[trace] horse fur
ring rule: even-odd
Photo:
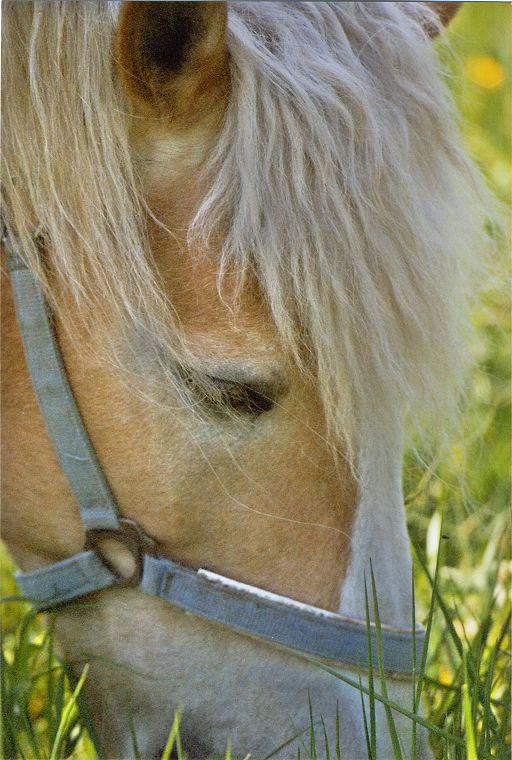
[[[364,577],[373,563],[382,621],[404,627],[411,623],[411,568],[401,486],[404,415],[434,414],[448,423],[455,415],[467,360],[465,333],[475,274],[487,242],[482,223],[494,210],[479,175],[462,150],[451,104],[432,47],[431,36],[440,26],[434,11],[417,3],[232,3],[227,10],[216,4],[203,11],[218,22],[190,38],[190,47],[163,59],[161,38],[151,54],[152,79],[135,43],[150,4],[127,3],[118,25],[119,3],[3,3],[3,194],[6,226],[19,240],[53,307],[66,366],[91,437],[124,514],[135,518],[173,559],[365,619]],[[307,724],[307,694],[333,741],[336,703],[340,705],[344,757],[361,758],[366,754],[359,694],[296,657],[191,618],[131,590],[100,593],[91,607],[61,611],[56,628],[66,657],[79,672],[85,658],[92,661],[87,687],[97,729],[110,756],[132,756],[126,713],[134,715],[142,756],[153,757],[165,743],[167,718],[184,703],[183,730],[192,757],[220,754],[229,735],[235,752],[263,756]],[[4,465],[4,536],[25,570],[79,551],[84,539],[76,508],[56,463],[31,392],[6,284],[4,328],[4,436],[17,445]],[[220,416],[226,386],[215,400],[207,381],[221,361],[263,379],[276,408],[247,423]],[[379,757],[393,756],[384,710],[377,709]],[[189,386],[199,380],[220,414],[212,418]],[[410,685],[393,681],[389,697],[410,706]],[[397,721],[406,756],[411,744],[410,723]],[[430,757],[424,734],[418,733],[418,760]],[[214,79],[197,69],[213,54]]]
[[[352,445],[361,416],[372,416],[390,402],[453,419],[467,364],[464,332],[473,284],[467,275],[482,258],[483,218],[490,201],[478,175],[463,152],[452,109],[424,24],[434,22],[433,14],[420,4],[386,3],[288,4],[234,4],[229,9],[230,98],[222,129],[203,169],[207,190],[190,225],[189,238],[194,250],[203,250],[219,229],[225,231],[219,276],[232,264],[241,277],[255,273],[279,332],[296,359],[304,360],[304,334],[309,358],[302,366],[313,368],[333,434]],[[41,273],[32,236],[40,228],[53,244],[52,266],[82,315],[120,313],[141,332],[151,335],[165,364],[176,359],[178,325],[173,324],[146,251],[145,205],[127,128],[127,105],[111,70],[111,48],[115,22],[110,5],[53,3],[40,14],[29,3],[5,5],[4,109],[9,115],[3,136],[6,219],[19,236],[33,267]],[[83,178],[75,193],[67,192],[74,177]],[[13,48],[8,41],[16,35],[21,42]]]

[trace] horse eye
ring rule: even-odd
[[[247,415],[255,417],[272,409],[275,403],[269,394],[269,389],[249,384],[221,379],[209,376],[207,391],[203,403],[217,410]]]
[[[187,373],[183,379],[189,389],[202,406],[206,407],[211,411],[217,413],[244,415],[255,417],[271,410],[275,403],[273,397],[273,389],[265,384],[250,384],[209,375],[198,376],[193,373]]]

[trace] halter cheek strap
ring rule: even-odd
[[[380,633],[384,669],[390,676],[411,677],[415,661],[420,662],[424,629],[404,630],[382,625],[378,633],[373,624],[339,615],[203,570],[196,571],[155,554],[155,544],[134,521],[121,517],[86,430],[67,377],[49,309],[38,281],[22,259],[15,241],[7,236],[3,241],[10,270],[15,309],[34,390],[60,465],[66,476],[78,505],[87,536],[86,550],[71,557],[31,572],[17,574],[17,582],[25,595],[39,610],[48,610],[94,592],[111,587],[131,586],[196,616],[236,631],[294,651],[316,656],[343,666],[362,668],[368,667],[368,633],[371,642],[372,660],[377,662],[377,640]],[[121,578],[100,554],[99,541],[103,537],[112,537],[129,550],[134,560],[135,571],[129,579]]]
[[[11,283],[17,318],[24,345],[25,355],[34,390],[60,465],[66,476],[79,507],[82,520],[87,531],[99,529],[117,529],[119,525],[115,501],[97,459],[86,431],[69,383],[56,337],[51,314],[41,289],[32,272],[27,268],[10,239],[6,238],[4,242],[8,265],[11,275]]]

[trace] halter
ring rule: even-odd
[[[156,597],[186,612],[251,637],[298,652],[319,657],[343,667],[368,668],[368,645],[371,641],[372,662],[377,662],[379,638],[384,669],[389,676],[412,677],[415,662],[420,662],[424,633],[420,626],[413,630],[379,626],[308,605],[202,569],[196,571],[158,555],[155,543],[136,522],[120,516],[114,497],[96,456],[83,422],[66,373],[53,324],[52,315],[37,279],[21,258],[17,241],[6,235],[3,239],[10,273],[16,313],[33,387],[60,465],[66,476],[79,508],[87,538],[84,551],[34,571],[17,574],[17,581],[24,594],[38,610],[50,610],[94,592],[109,588],[131,587]],[[99,541],[109,537],[124,546],[133,559],[135,570],[129,578],[122,578],[100,553]]]

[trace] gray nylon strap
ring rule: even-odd
[[[164,558],[145,555],[140,590],[154,596],[189,613],[243,634],[345,666],[368,668],[368,629],[365,622],[355,620],[291,600],[204,570],[195,571]],[[118,580],[93,551],[86,551],[65,560],[32,572],[18,574],[17,580],[24,595],[39,609],[49,609],[96,591],[115,585]],[[415,652],[416,662],[420,662],[425,631],[419,626],[414,632],[391,629],[383,625],[381,632],[381,643],[384,669],[388,675],[401,677],[410,676],[413,670]],[[371,625],[370,630],[373,663],[377,663],[377,638],[375,626]]]
[[[117,577],[106,567],[94,551],[84,551],[62,561],[31,572],[17,574],[16,579],[23,594],[40,610],[49,609],[87,594],[115,585]]]
[[[218,623],[231,629],[290,649],[354,667],[368,667],[367,626],[365,622],[356,621],[278,596],[206,571],[195,571],[167,560],[146,555],[140,589],[197,616]],[[424,634],[421,627],[414,632],[391,629],[384,627],[380,630],[384,669],[390,674],[411,675],[416,649],[416,661],[420,663]],[[377,643],[375,627],[370,625],[373,663],[377,663]]]
[[[26,359],[33,386],[60,465],[66,476],[78,504],[82,520],[86,529],[116,529],[118,525],[117,508],[112,494],[98,462],[82,420],[67,377],[54,329],[51,315],[39,284],[18,253],[15,242],[9,237],[4,239],[16,312],[24,347]]]

